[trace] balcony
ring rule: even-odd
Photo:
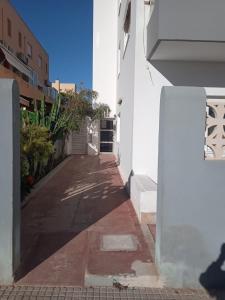
[[[147,29],[147,59],[150,61],[184,61],[213,62],[225,62],[225,20],[224,16],[225,8],[225,1],[221,0],[155,0],[154,8]]]
[[[44,91],[45,96],[49,97],[53,102],[56,100],[58,93],[58,92],[55,88],[49,87],[44,86],[43,89],[43,93]]]
[[[1,61],[0,68],[0,78],[12,78],[16,79],[19,85],[20,91],[21,94],[31,99],[42,99],[45,95],[45,100],[50,103],[54,102],[57,96],[56,91],[51,87],[49,87],[50,81],[44,83],[49,85],[46,86],[38,81],[38,74],[23,62],[23,57],[21,53],[16,55],[9,51],[4,45],[0,44],[0,57]],[[8,67],[4,66],[5,61],[6,63],[7,61]]]

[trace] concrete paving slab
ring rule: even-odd
[[[136,251],[137,249],[137,239],[132,235],[120,235],[116,234],[118,235],[104,235],[102,236],[101,247],[101,251]]]

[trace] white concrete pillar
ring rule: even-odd
[[[19,102],[19,90],[16,81],[9,79],[1,79],[0,82],[0,284],[12,284],[14,280],[14,274],[20,263],[20,180],[20,125]]]
[[[159,144],[159,167],[157,213],[156,254],[156,260],[159,271],[168,286],[178,288],[224,288],[224,277],[222,269],[225,258],[224,252],[225,234],[224,236],[225,220],[224,215],[225,203],[224,199],[225,191],[224,179],[225,175],[225,160],[204,160],[204,154],[206,119],[206,94],[204,88],[190,87],[165,87],[162,92],[161,98]]]

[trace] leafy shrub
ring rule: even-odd
[[[27,166],[27,161],[29,164],[29,175],[35,176],[39,177],[41,175],[44,168],[47,164],[50,156],[54,153],[54,147],[52,142],[49,137],[49,132],[47,128],[39,125],[35,125],[31,124],[31,125],[21,128],[21,152],[23,164],[23,169],[22,167],[23,172],[26,172]]]

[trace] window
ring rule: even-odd
[[[38,59],[38,64],[39,68],[42,68],[42,58],[39,54]]]
[[[8,36],[11,37],[12,35],[12,24],[10,19],[7,19],[7,28]]]
[[[20,48],[22,48],[22,35],[20,31],[18,34],[18,43]]]
[[[100,146],[100,152],[103,153],[112,153],[113,151],[113,143],[101,143]]]
[[[48,64],[46,62],[46,73],[48,73]]]
[[[113,142],[113,131],[108,131],[110,130],[104,131],[101,130],[100,135],[100,137],[101,141],[106,142]]]
[[[27,43],[27,53],[28,57],[32,58],[32,47],[30,43]]]
[[[109,120],[105,119],[106,120],[101,120],[100,125],[100,152],[113,152],[113,148],[114,134],[113,130],[114,130],[113,124],[113,120]]]
[[[112,130],[113,128],[113,121],[109,120],[101,120],[100,124],[101,130]]]
[[[126,15],[123,28],[124,30],[124,53],[125,53],[127,46],[130,34],[130,30],[131,18],[131,2],[129,2],[127,9]]]
[[[32,73],[32,84],[35,86],[39,85],[38,84],[38,80],[39,82],[38,78],[38,74],[34,71]]]

